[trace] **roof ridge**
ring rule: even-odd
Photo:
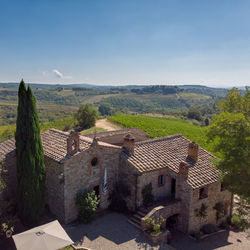
[[[90,143],[90,145],[93,141],[93,139],[80,134],[79,138],[82,142],[83,141],[87,143]]]
[[[134,132],[137,134],[146,134],[145,132],[138,128],[125,128],[123,129],[115,130],[100,132],[95,133],[98,135],[96,136],[110,135],[114,135],[119,134],[123,132],[124,133]],[[94,133],[86,135],[86,137],[89,136],[94,136],[95,134]]]
[[[137,142],[135,142],[135,145],[143,145],[148,143],[157,142],[163,141],[176,138],[180,137],[184,137],[180,134],[173,134],[175,135],[164,136],[166,137],[155,138],[143,141]]]
[[[49,131],[58,132],[56,133],[67,135],[67,136],[71,133],[64,131],[53,128],[51,128],[47,130],[43,133],[45,133]]]

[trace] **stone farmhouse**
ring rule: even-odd
[[[138,212],[143,204],[142,189],[151,182],[154,199],[151,209],[140,213],[137,219],[130,222],[143,228],[144,222],[147,217],[162,215],[166,219],[173,217],[177,218],[177,229],[187,233],[199,229],[201,225],[209,223],[217,224],[229,217],[232,204],[232,194],[223,188],[218,177],[218,171],[211,164],[212,155],[208,152],[179,134],[150,140],[147,135],[138,129],[131,129],[100,133],[95,135],[83,136],[76,132],[69,133],[54,129],[50,129],[41,135],[44,150],[46,171],[46,202],[51,212],[60,220],[65,223],[69,223],[77,219],[77,209],[75,205],[75,198],[78,190],[93,189],[99,197],[100,201],[99,210],[104,210],[108,208],[110,202],[109,195],[115,183],[121,181],[129,187],[130,194],[126,199],[127,206],[131,211]],[[13,138],[0,144],[0,153],[4,159],[4,165],[8,170],[4,175],[8,188],[5,194],[5,198],[14,197],[16,188],[15,143]],[[214,207],[219,202],[228,208],[219,222]],[[203,203],[207,206],[207,217],[202,220],[195,215],[195,211],[200,208]]]

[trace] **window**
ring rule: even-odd
[[[91,161],[91,165],[94,166],[96,166],[98,164],[98,160],[97,157],[94,157]]]
[[[221,190],[219,191],[225,191],[226,190],[224,185],[225,184],[221,183]]]
[[[208,197],[208,189],[206,188],[201,188],[199,191],[199,199],[203,199]]]
[[[164,175],[159,175],[158,178],[158,186],[163,186],[164,184]]]

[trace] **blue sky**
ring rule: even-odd
[[[26,82],[49,83],[74,83],[111,84],[115,85],[128,84],[202,84],[210,86],[238,86],[249,85],[250,79],[250,1],[220,0],[104,0],[0,0],[0,82],[20,81],[22,77]]]

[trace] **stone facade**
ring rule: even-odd
[[[99,194],[100,202],[99,209],[106,209],[109,204],[109,191],[112,190],[114,182],[118,181],[118,173],[119,159],[121,150],[120,148],[108,147],[101,146],[97,144],[98,145],[93,146],[87,150],[79,153],[64,163],[64,195],[65,217],[65,222],[68,223],[76,219],[77,217],[77,209],[75,205],[75,198],[78,191],[88,189],[93,190],[96,186],[99,190]],[[106,193],[103,192],[103,181],[105,168],[107,175],[107,184],[108,184]],[[90,162],[95,158],[97,159],[97,163],[93,166]]]
[[[60,164],[46,156],[45,157],[44,162],[45,160],[46,174],[46,203],[49,207],[50,211],[57,216],[57,217],[60,221],[64,221],[65,217],[64,204],[64,165]]]
[[[227,190],[221,191],[221,184],[220,182],[216,182],[207,186],[207,197],[202,199],[199,198],[199,189],[193,190],[192,195],[190,198],[189,202],[190,206],[189,219],[188,232],[196,231],[197,230],[204,225],[209,223],[219,225],[221,222],[226,220],[228,216],[230,216],[232,198],[232,194],[228,191]],[[220,202],[226,206],[227,208],[227,212],[224,217],[217,221],[216,218],[216,211],[214,208],[215,204],[217,203]],[[200,208],[203,203],[207,206],[207,216],[204,218],[200,218],[195,215],[195,210]]]
[[[77,217],[77,211],[75,200],[77,192],[88,189],[95,191],[100,200],[99,210],[107,209],[110,201],[109,197],[115,182],[124,182],[131,193],[125,200],[130,211],[135,211],[143,205],[142,189],[148,184],[152,183],[152,192],[156,206],[145,218],[162,215],[166,219],[174,215],[178,216],[178,229],[188,233],[198,230],[202,225],[210,223],[219,224],[230,215],[232,196],[230,192],[221,190],[221,185],[218,179],[216,170],[210,166],[210,160],[211,154],[199,148],[197,144],[189,141],[180,135],[175,135],[169,137],[136,142],[133,136],[126,134],[122,147],[99,141],[96,137],[92,138],[83,137],[77,133],[67,133],[56,130],[49,130],[42,135],[43,144],[45,155],[46,177],[46,202],[52,213],[56,215],[58,219],[66,223],[74,221]],[[5,197],[10,198],[14,197],[16,188],[16,175],[14,141],[8,141],[8,144],[4,143],[0,144],[0,153],[5,152],[5,165],[8,170],[4,177],[8,187]],[[217,220],[214,205],[219,202],[225,204],[228,209],[224,217]],[[195,211],[200,208],[203,203],[207,206],[207,217],[203,219],[197,217]],[[104,190],[104,175],[106,175],[106,187]]]
[[[137,193],[138,187],[138,172],[129,164],[124,155],[124,153],[122,153],[120,157],[119,172],[119,181],[125,183],[128,187],[130,192],[130,196],[128,197],[126,197],[126,203],[130,211],[135,211],[137,208],[138,207],[137,202],[138,198],[137,200],[138,191]]]

